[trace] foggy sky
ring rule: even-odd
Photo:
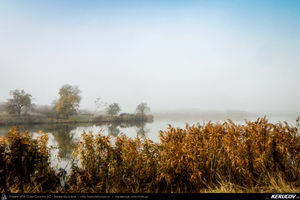
[[[81,108],[94,109],[94,102],[97,97],[108,103],[118,102],[124,112],[133,112],[138,103],[146,101],[153,111],[186,109],[241,110],[256,112],[285,111],[300,111],[300,36],[300,1],[151,1],[21,1],[8,1],[0,0],[0,103],[9,99],[9,90],[22,89],[33,95],[35,104],[49,104],[58,97],[58,90],[64,84],[77,85],[82,92]]]

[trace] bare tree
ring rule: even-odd
[[[102,108],[106,108],[107,107],[107,103],[102,100],[101,99],[99,96],[97,99],[96,97],[95,103],[94,101],[96,108],[96,113],[99,109],[100,111],[101,106]]]
[[[6,111],[10,114],[17,114],[20,119],[21,115],[21,114],[25,112],[32,107],[32,95],[27,93],[23,90],[19,90],[17,89],[12,91],[11,90],[10,94],[12,97],[12,98],[8,100],[5,106]]]

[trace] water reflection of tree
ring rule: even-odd
[[[22,131],[38,132],[36,131],[42,130],[45,132],[51,133],[54,137],[54,138],[58,145],[59,150],[58,154],[60,158],[65,159],[69,159],[76,145],[76,140],[74,140],[74,132],[71,132],[79,125],[73,124],[59,124],[55,125],[49,125],[27,126],[19,126]],[[98,126],[108,126],[108,134],[111,136],[116,137],[121,133],[120,129],[125,128],[136,128],[136,135],[144,140],[146,138],[149,131],[146,127],[146,122],[141,122],[137,122],[107,123],[97,123]],[[0,133],[5,136],[10,128],[10,126],[0,129]],[[79,126],[85,126],[89,127],[91,124],[82,124]]]
[[[52,133],[55,139],[58,144],[59,148],[59,157],[65,159],[70,158],[73,151],[76,145],[74,139],[74,133],[72,133],[72,130],[76,128],[76,126],[70,125],[57,125],[55,126],[50,128],[51,130],[48,129],[48,131]]]
[[[144,124],[140,124],[140,126],[135,126],[137,127],[137,131],[135,132],[137,132],[137,136],[141,138],[142,139],[143,139],[147,138],[147,134],[149,131],[148,127],[147,129],[146,127],[146,123],[142,123]]]
[[[58,152],[59,157],[63,159],[67,159],[70,158],[76,144],[74,138],[74,133],[72,133],[72,130],[76,128],[77,126],[72,125],[68,124],[60,124],[56,125],[48,125],[28,126],[26,125],[22,126],[18,126],[22,132],[23,131],[37,132],[41,130],[45,132],[51,133],[54,137],[55,141],[58,143],[59,153]],[[4,135],[6,135],[8,131],[13,127],[5,127],[2,129],[4,130],[0,129],[0,133]]]
[[[108,135],[116,137],[119,135],[120,131],[120,128],[119,130],[118,125],[114,124],[110,124],[108,127]]]
[[[134,127],[136,128],[136,132],[137,136],[143,139],[145,139],[147,136],[148,131],[149,133],[149,129],[146,128],[146,123],[144,122],[138,122],[132,123],[134,122],[126,123],[122,122],[124,123],[115,123],[107,124],[108,128],[108,135],[116,137],[120,134],[120,129],[118,128],[127,128]]]

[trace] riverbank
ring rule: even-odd
[[[152,115],[127,114],[122,114],[118,116],[112,116],[102,115],[94,117],[93,115],[76,115],[72,116],[68,119],[51,118],[43,116],[37,115],[28,116],[24,116],[20,118],[14,116],[4,115],[0,116],[0,126],[26,125],[45,124],[66,124],[87,123],[120,123],[141,122],[152,122],[154,118]]]
[[[95,135],[89,132],[81,134],[80,142],[76,144],[76,156],[80,163],[70,163],[72,166],[71,171],[67,173],[65,184],[61,185],[59,172],[50,165],[51,156],[48,144],[48,134],[40,132],[36,139],[27,132],[21,132],[18,128],[11,129],[6,137],[0,137],[0,192],[30,192],[34,193],[51,192],[104,193],[143,193],[147,192],[156,193],[171,193],[226,192],[263,192],[282,193],[299,191],[300,183],[299,143],[300,139],[297,128],[284,123],[273,124],[262,118],[242,126],[229,121],[225,123],[208,123],[201,125],[187,126],[183,129],[170,127],[165,131],[160,131],[160,143],[155,143],[148,139],[132,138],[122,135],[114,138],[99,134]]]

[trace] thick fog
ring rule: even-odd
[[[107,103],[119,103],[124,112],[132,112],[140,102],[147,102],[153,112],[200,109],[207,110],[236,110],[252,112],[281,112],[300,111],[300,12],[300,5],[298,1],[218,1],[153,1],[149,2],[141,1],[18,1],[0,1],[0,103],[9,99],[9,90],[23,89],[34,97],[34,104],[49,104],[58,97],[58,90],[64,84],[77,85],[82,92],[81,108],[95,109],[94,101],[99,97]]]

